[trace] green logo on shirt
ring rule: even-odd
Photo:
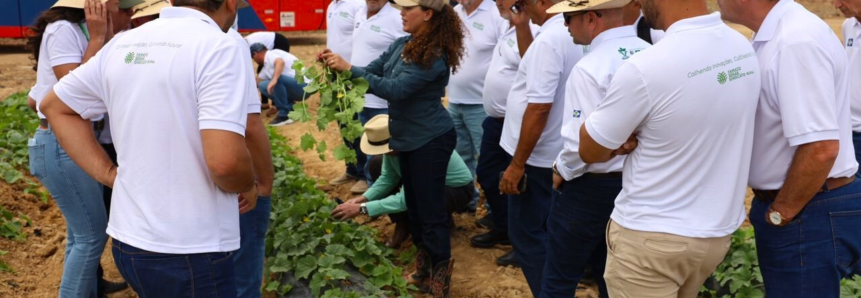
[[[642,48],[636,49],[619,48],[618,51],[622,56],[622,59],[625,60],[629,59],[631,56],[643,50]]]
[[[484,27],[484,25],[480,23],[474,22],[473,25],[473,27],[479,30],[483,31]]]
[[[370,29],[373,31],[377,32],[381,32],[381,27],[375,25],[371,25]]]
[[[147,59],[148,55],[148,53],[141,53],[129,52],[126,56],[125,54],[124,60],[125,64],[133,64],[137,65],[144,64],[153,64],[156,62],[155,61]]]
[[[717,77],[718,82],[722,85],[726,83],[728,79],[726,72],[720,72]]]
[[[129,64],[134,60],[135,54],[134,52],[129,52],[125,57],[125,63],[128,64]]]

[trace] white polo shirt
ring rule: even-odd
[[[853,132],[861,132],[861,23],[855,18],[849,18],[844,21],[842,28],[845,46],[848,57],[849,78],[855,78],[854,81],[850,79],[850,103]]]
[[[295,70],[292,69],[293,63],[298,59],[294,54],[277,49],[267,51],[267,52],[264,58],[263,68],[258,75],[259,78],[263,80],[270,80],[274,77],[276,60],[280,58],[286,63],[281,74],[290,77],[295,77]]]
[[[666,233],[695,238],[723,237],[734,232],[746,218],[744,203],[748,170],[750,165],[755,113],[760,85],[759,69],[756,56],[747,39],[722,21],[719,13],[680,20],[671,25],[662,41],[632,57],[617,70],[605,98],[584,123],[588,133],[599,144],[607,148],[618,148],[633,134],[637,135],[638,147],[626,157],[623,170],[623,188],[616,200],[611,218],[625,228],[641,231]]]
[[[247,72],[242,61],[250,58],[237,41],[224,33],[212,19],[197,10],[180,7],[162,9],[160,18],[113,39],[96,56],[61,80],[54,89],[61,100],[84,118],[91,118],[106,112],[110,114],[111,128],[120,167],[115,181],[107,233],[120,241],[148,251],[175,254],[234,251],[240,247],[238,198],[236,194],[223,191],[210,178],[203,151],[200,130],[220,130],[244,135],[247,116],[247,105],[244,101],[247,81],[242,74]]]
[[[409,34],[403,31],[403,25],[399,10],[392,7],[386,2],[378,13],[370,18],[367,17],[367,6],[365,6],[356,13],[353,35],[352,56],[350,60],[352,65],[362,67],[366,66],[371,62],[379,58],[382,53],[386,51],[395,40]],[[367,92],[365,95],[365,108],[384,109],[388,108],[388,101]]]
[[[260,43],[264,45],[268,50],[274,49],[275,37],[276,32],[254,32],[244,37],[248,45],[252,45],[256,43]]]
[[[580,157],[579,152],[580,139],[579,134],[581,125],[601,102],[604,98],[615,73],[619,67],[635,54],[651,46],[650,44],[639,38],[630,25],[607,30],[595,37],[589,47],[589,52],[575,66],[566,83],[565,101],[561,131],[563,142],[563,148],[556,161],[557,169],[565,180],[570,180],[582,176],[585,172],[600,173],[621,172],[625,156],[618,156],[605,163],[585,164]]]
[[[327,47],[344,59],[349,60],[352,55],[352,36],[354,28],[354,19],[357,13],[362,7],[366,5],[363,0],[334,0],[328,5],[326,22],[327,26]]]
[[[44,31],[40,46],[40,54],[38,58],[37,75],[37,79],[36,83],[30,91],[28,95],[36,101],[37,112],[40,119],[45,119],[45,117],[38,109],[41,102],[51,89],[58,81],[56,75],[53,70],[53,67],[68,64],[80,64],[82,61],[88,46],[88,39],[84,32],[86,24],[74,24],[64,20],[49,23]]]
[[[483,102],[485,110],[489,117],[500,118],[505,117],[507,100],[509,93],[514,82],[521,59],[518,42],[516,34],[516,28],[506,22],[502,24],[504,32],[493,51],[491,61],[484,81]],[[530,26],[533,37],[537,35],[539,27],[530,22]]]
[[[509,22],[502,18],[493,1],[489,0],[483,0],[471,15],[467,15],[466,10],[463,5],[458,5],[453,8],[464,24],[467,30],[467,34],[464,38],[465,53],[457,73],[453,73],[450,78],[448,88],[449,103],[462,104],[471,104],[478,105],[483,104],[483,95],[485,80],[495,48]]]
[[[752,42],[759,60],[762,79],[762,88],[756,116],[756,129],[749,185],[755,189],[772,190],[782,188],[794,156],[797,146],[823,140],[839,140],[839,152],[828,178],[849,177],[856,173],[858,165],[855,159],[851,132],[852,128],[849,95],[849,74],[846,53],[832,29],[822,20],[792,0],[780,0],[768,14]]]
[[[250,59],[244,59],[241,61],[243,69],[247,70],[247,74],[243,76],[246,81],[245,100],[247,103],[247,114],[259,114],[261,111],[261,103],[258,96],[256,85],[255,75],[253,65]],[[245,57],[251,57],[250,48],[247,44],[245,39],[236,30],[231,28],[227,33],[230,37],[234,39],[240,47],[240,50]]]
[[[500,146],[513,157],[519,141],[523,115],[529,103],[544,104],[553,104],[545,127],[534,149],[526,163],[531,166],[549,169],[562,148],[562,140],[559,136],[563,115],[565,95],[565,84],[572,69],[583,55],[583,47],[574,43],[564,23],[562,14],[557,14],[546,21],[539,29],[536,37],[530,46],[519,67],[514,83],[511,88],[506,106],[506,115]]]

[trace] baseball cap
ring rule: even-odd
[[[552,14],[557,13],[597,10],[620,8],[628,4],[632,0],[565,0],[554,5],[545,12]]]
[[[448,0],[389,0],[389,2],[393,4],[393,8],[394,7],[400,10],[405,7],[421,6],[432,9],[438,12],[442,10],[444,6],[448,4]]]
[[[250,48],[251,54],[252,56],[262,51],[267,50],[266,46],[264,44],[260,43],[255,43],[251,45],[250,44]]]

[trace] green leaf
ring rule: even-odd
[[[305,134],[301,136],[300,147],[303,151],[307,151],[313,148],[317,143],[316,138],[315,140],[314,136],[309,133],[305,133]]]
[[[266,292],[270,292],[278,290],[278,289],[280,286],[280,282],[278,281],[269,281],[264,288],[265,293]]]
[[[320,289],[325,286],[327,282],[326,281],[324,275],[319,272],[318,272],[313,275],[309,285],[311,289],[314,296],[319,296],[320,292]]]
[[[343,144],[338,145],[334,150],[334,155],[337,160],[355,160],[356,156],[356,153],[345,145]]]
[[[327,148],[328,150],[327,143],[324,141],[320,141],[317,145],[316,149],[318,153],[322,154],[326,152]]]
[[[327,246],[326,251],[328,255],[341,256],[353,256],[354,254],[352,251],[345,246],[341,244],[335,244]]]
[[[307,255],[298,260],[297,267],[296,266],[295,276],[300,279],[308,278],[311,272],[315,270],[317,266],[316,258],[310,255]]]

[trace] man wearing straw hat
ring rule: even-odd
[[[624,8],[632,0],[599,0],[583,1],[575,0],[561,2],[547,12],[562,13],[575,43],[589,46],[589,52],[577,63],[567,81],[563,124],[561,130],[563,148],[553,166],[554,189],[559,191],[554,200],[546,223],[548,232],[547,254],[540,297],[573,297],[586,268],[591,266],[602,297],[608,297],[603,277],[606,254],[604,231],[614,206],[614,201],[622,188],[622,168],[625,156],[618,156],[605,163],[586,164],[579,158],[579,128],[605,97],[609,85],[617,69],[636,53],[648,48],[650,44],[638,37],[633,26],[624,26]]]
[[[143,3],[136,6],[132,9],[133,13],[131,20],[133,27],[137,28],[141,26],[146,23],[159,18],[160,11],[166,7],[172,7],[172,6],[169,0],[147,0]]]
[[[245,140],[248,104],[240,99],[245,97],[249,82],[243,79],[245,56],[239,43],[225,34],[235,18],[237,10],[248,5],[244,0],[175,0],[176,7],[162,9],[160,19],[117,37],[97,55],[62,79],[47,96],[41,106],[65,151],[88,174],[101,183],[115,188],[107,234],[112,235],[114,260],[124,278],[141,297],[237,297],[232,252],[240,247],[239,215],[254,209],[258,194],[251,158]],[[88,120],[106,112],[113,116],[110,120],[120,166],[114,165],[97,144]]]
[[[652,47],[631,57],[616,71],[605,98],[580,127],[579,156],[585,164],[610,163],[616,155],[627,154],[623,169],[623,188],[616,199],[607,233],[608,254],[604,276],[610,297],[696,297],[703,283],[723,260],[730,245],[730,236],[745,220],[744,198],[753,142],[754,120],[760,88],[759,67],[753,48],[745,37],[725,24],[718,14],[708,14],[707,1],[666,1],[642,0],[644,15],[649,24],[666,31],[664,38]]]
[[[390,137],[388,127],[389,119],[388,115],[383,114],[374,117],[365,124],[365,131],[360,142],[360,147],[363,152],[374,157],[370,162],[370,170],[374,176],[376,182],[363,195],[348,201],[340,205],[332,212],[332,216],[344,220],[363,214],[373,217],[389,214],[392,222],[396,223],[395,235],[385,244],[389,247],[396,248],[408,237],[409,220],[403,187],[401,181],[401,170],[397,152],[390,149],[388,144]],[[445,185],[445,208],[448,213],[465,210],[474,193],[473,176],[457,152],[453,152],[448,164]]]

